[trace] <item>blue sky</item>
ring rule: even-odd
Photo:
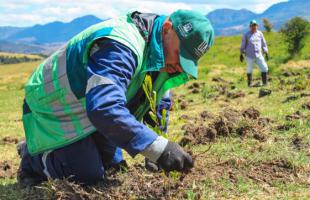
[[[43,24],[54,21],[62,21],[67,22],[77,17],[92,14],[100,18],[109,18],[118,16],[132,10],[138,10],[144,12],[152,12],[160,14],[168,14],[178,9],[185,9],[196,10],[205,14],[215,9],[222,8],[229,8],[238,9],[245,8],[257,13],[261,13],[271,5],[286,0],[205,0],[135,0],[86,0],[82,1],[74,0],[29,0],[25,1],[19,0],[0,0],[0,26],[30,26],[36,24]]]

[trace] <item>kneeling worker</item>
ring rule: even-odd
[[[27,142],[19,144],[18,148],[21,158],[21,162],[18,174],[18,181],[23,185],[34,185],[51,178],[68,178],[73,181],[89,184],[102,180],[106,169],[123,161],[121,149],[127,151],[131,157],[141,154],[165,171],[186,171],[193,167],[193,158],[177,144],[159,136],[142,123],[143,119],[149,110],[149,104],[142,89],[142,85],[146,74],[151,75],[153,82],[153,87],[157,94],[158,109],[164,109],[169,110],[170,104],[168,90],[185,83],[192,77],[197,78],[197,62],[207,51],[213,43],[214,33],[212,26],[205,16],[193,11],[179,10],[168,16],[164,16],[134,12],[122,17],[105,21],[90,27],[74,37],[42,63],[34,72],[25,86],[25,99],[23,109],[23,123]]]

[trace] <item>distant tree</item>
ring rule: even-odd
[[[273,27],[269,20],[265,18],[264,20],[263,18],[263,25],[267,33],[268,32],[269,34],[269,31],[270,33]]]
[[[292,58],[298,54],[305,45],[305,39],[309,34],[309,22],[306,20],[300,17],[295,17],[290,20],[282,27],[280,31],[284,36],[284,38],[288,45],[288,53],[289,53],[291,58]]]
[[[6,56],[0,55],[0,65],[5,64],[14,64],[18,63],[29,62],[41,60],[40,58],[31,58],[27,56],[15,57],[17,56]]]

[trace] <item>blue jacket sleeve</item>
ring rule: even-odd
[[[91,55],[87,67],[87,75],[88,81],[87,85],[86,104],[87,113],[90,120],[97,130],[117,146],[125,149],[132,157],[144,150],[157,139],[158,135],[136,120],[126,107],[126,98],[125,94],[128,86],[137,66],[137,62],[136,55],[127,47],[113,40],[108,39],[100,43],[98,50]]]
[[[168,123],[169,119],[169,112],[172,105],[171,96],[170,91],[167,91],[162,98],[160,102],[157,107],[157,117],[160,119],[162,119],[162,112],[164,108],[166,111],[166,117],[165,126],[164,126],[161,124],[160,128],[165,132],[167,132]]]

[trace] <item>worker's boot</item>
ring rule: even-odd
[[[268,72],[263,72],[261,73],[263,86],[269,85],[268,84]]]
[[[252,78],[252,74],[250,73],[247,74],[248,83],[248,87],[253,87]]]
[[[19,184],[23,187],[29,187],[37,185],[42,182],[41,178],[39,178],[37,174],[34,173],[29,170],[25,169],[25,165],[27,162],[27,158],[26,160],[25,156],[29,156],[31,155],[27,155],[27,149],[26,142],[24,141],[22,141],[18,143],[16,149],[17,147],[17,152],[20,157],[23,160],[21,160],[19,168],[17,172],[17,180]],[[30,169],[30,166],[26,166],[29,167]]]

